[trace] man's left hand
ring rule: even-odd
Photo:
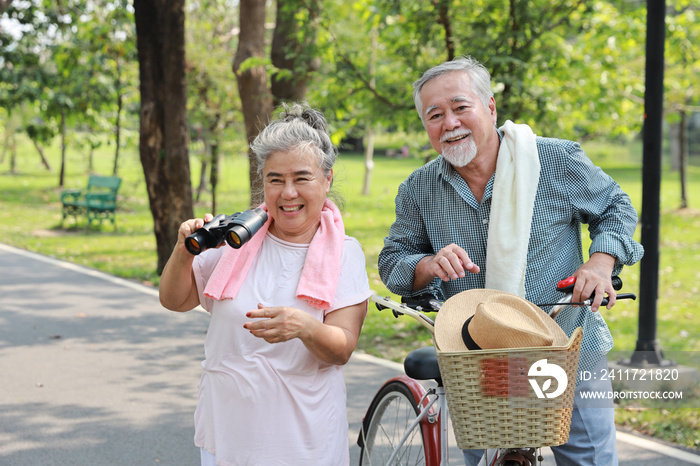
[[[572,302],[581,302],[587,300],[595,291],[595,295],[591,306],[591,310],[596,313],[603,299],[607,293],[608,299],[607,309],[611,308],[615,305],[616,293],[612,284],[612,272],[616,261],[615,257],[605,253],[597,252],[590,256],[589,260],[580,267],[573,275],[577,279],[573,291]]]

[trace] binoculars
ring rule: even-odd
[[[252,238],[268,219],[267,213],[263,210],[259,208],[247,210],[243,212],[238,212],[230,216],[220,214],[187,237],[185,241],[185,245],[188,251],[193,255],[197,255],[207,249],[219,247],[225,241],[230,246],[236,249],[241,247]]]

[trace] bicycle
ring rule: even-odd
[[[409,352],[404,361],[405,375],[397,376],[385,382],[373,398],[363,419],[358,439],[361,466],[390,465],[409,465],[444,466],[448,464],[448,401],[436,351],[432,345]],[[566,438],[556,440],[560,442],[526,447],[521,446],[517,447],[497,448],[502,444],[485,446],[486,465],[493,466],[537,465],[544,461],[539,448],[565,443],[568,438],[568,424],[566,424]],[[425,313],[438,311],[443,303],[431,297],[399,303],[376,294],[372,298],[379,310],[390,308],[398,319],[402,314],[412,317],[433,333],[434,321]],[[581,303],[571,303],[575,277],[570,277],[557,283],[557,289],[566,295],[556,303],[540,305],[554,306],[549,314],[553,318],[563,309],[570,305],[590,305],[593,297]],[[578,328],[571,337],[570,346],[575,349],[574,376],[578,360],[578,351],[582,335]],[[622,287],[622,281],[615,276],[612,283],[617,291]],[[635,295],[628,293],[617,295],[617,299],[636,299]],[[426,388],[419,381],[434,381],[438,386]],[[562,413],[570,424],[571,409],[569,405],[569,411]],[[573,388],[569,402],[573,404]],[[606,297],[602,305],[608,304]]]

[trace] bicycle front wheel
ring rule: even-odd
[[[399,443],[413,421],[415,421],[420,411],[414,395],[409,387],[401,381],[394,381],[385,385],[374,398],[367,413],[360,435],[361,445],[360,466],[386,466],[394,450],[398,449],[397,455],[391,465],[426,465],[426,455],[423,435],[420,423],[413,428],[404,443],[399,447]]]

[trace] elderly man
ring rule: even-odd
[[[499,129],[490,75],[483,65],[471,57],[461,57],[428,70],[414,85],[414,101],[432,146],[441,156],[412,173],[400,186],[396,199],[396,217],[379,258],[379,272],[388,289],[404,297],[430,293],[443,300],[467,289],[488,288],[511,292],[538,304],[558,301],[557,281],[573,275],[576,279],[572,302],[579,302],[595,294],[590,308],[572,307],[559,314],[556,321],[569,336],[577,326],[584,330],[579,369],[594,370],[606,367],[606,354],[613,346],[611,334],[599,309],[604,295],[609,297],[608,309],[614,305],[616,295],[610,278],[626,266],[640,261],[644,249],[632,239],[638,215],[620,186],[587,158],[577,142],[535,136],[530,127],[507,122]],[[581,392],[611,390],[610,382],[598,379],[578,382],[569,443],[552,449],[558,464],[585,465],[617,465],[612,404],[586,403]],[[587,224],[592,241],[587,262],[582,255],[581,224]],[[466,465],[477,464],[483,452],[464,451]]]

